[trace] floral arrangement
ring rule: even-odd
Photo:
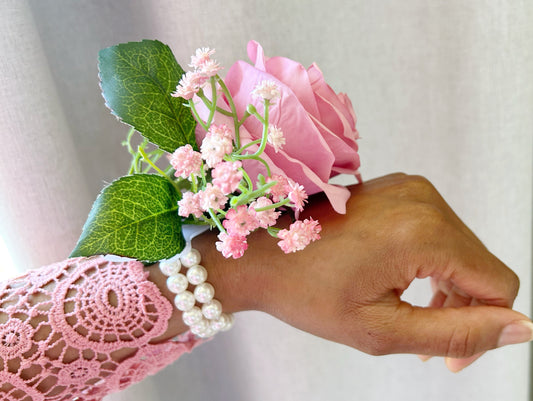
[[[125,145],[132,156],[129,173],[104,188],[94,203],[79,240],[71,256],[88,256],[96,254],[111,254],[134,258],[148,263],[170,258],[182,251],[186,243],[181,229],[185,225],[205,225],[219,230],[216,248],[226,257],[240,258],[247,248],[247,235],[261,227],[279,240],[278,245],[284,253],[299,251],[320,237],[321,225],[313,219],[298,220],[309,195],[324,191],[336,212],[344,213],[349,193],[348,189],[328,183],[331,177],[342,173],[355,174],[360,181],[355,114],[347,95],[335,93],[326,83],[320,70],[314,64],[306,70],[301,64],[283,57],[266,58],[259,43],[252,41],[248,44],[248,53],[253,64],[238,60],[228,71],[224,79],[219,74],[223,67],[213,58],[214,50],[202,47],[191,57],[190,70],[185,72],[175,59],[169,47],[158,41],[146,40],[108,47],[99,53],[99,67],[102,92],[107,105],[118,119],[131,126]],[[275,226],[282,211],[292,213],[294,220],[287,230]]]

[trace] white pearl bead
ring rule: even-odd
[[[201,321],[203,318],[202,310],[198,307],[197,306],[193,306],[193,308],[187,311],[183,312],[182,317],[183,320],[186,325],[191,326]]]
[[[220,330],[223,331],[227,331],[231,329],[234,324],[235,320],[235,318],[233,314],[227,314],[228,319],[225,326]]]
[[[198,302],[202,303],[206,303],[212,300],[214,296],[214,288],[211,284],[204,282],[196,287],[194,290],[194,296]]]
[[[176,306],[180,311],[185,311],[183,312],[190,310],[195,304],[195,299],[194,294],[188,291],[184,291],[176,295],[174,302]]]
[[[212,299],[209,303],[204,304],[202,307],[202,312],[204,316],[208,319],[218,319],[220,316],[222,312],[222,307],[221,303],[217,300],[216,299]]]
[[[164,261],[160,262],[159,267],[161,271],[164,275],[169,276],[174,275],[180,272],[181,268],[181,262],[178,260],[180,259],[176,259],[172,261]]]
[[[178,294],[186,290],[188,286],[189,283],[186,276],[184,274],[178,273],[177,274],[169,276],[166,283],[170,291],[174,293]]]
[[[212,320],[210,324],[213,329],[217,331],[220,331],[229,324],[230,320],[228,314],[224,313],[222,313],[219,317],[218,319]]]
[[[194,249],[191,249],[189,253],[183,256],[181,256],[181,264],[186,267],[189,268],[200,263],[201,259],[201,255],[199,251],[193,248]]]
[[[226,331],[230,329],[233,325],[234,323],[234,316],[235,315],[231,314],[222,313],[220,317],[218,319],[214,320],[211,321],[211,327],[214,329],[218,331]]]
[[[209,324],[208,320],[204,319],[201,319],[201,320],[193,325],[190,326],[190,329],[192,333],[198,335],[206,331],[209,326]]]
[[[209,326],[208,327],[205,331],[199,333],[198,336],[202,338],[208,338],[213,336],[218,332],[214,330]]]
[[[191,267],[190,267],[187,272],[186,274],[188,279],[190,283],[194,285],[198,285],[206,281],[207,277],[207,271],[203,266],[199,265],[195,265]]]

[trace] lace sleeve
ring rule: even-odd
[[[140,262],[110,262],[101,257],[71,259],[35,270],[0,285],[0,399],[17,401],[64,400],[99,400],[109,393],[120,390],[160,370],[185,352],[189,351],[199,342],[188,332],[172,341],[154,344],[150,341],[166,332],[173,306],[161,293],[156,285],[147,280],[148,275]],[[124,358],[120,350],[132,351]]]

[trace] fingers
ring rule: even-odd
[[[423,255],[419,252],[413,256],[413,263],[419,263],[415,274],[417,278],[433,277],[432,283],[435,296],[435,303],[444,294],[447,299],[447,304],[435,305],[433,302],[431,306],[463,306],[468,304],[468,300],[476,299],[483,304],[507,307],[512,307],[519,288],[519,280],[515,273],[497,258],[483,247],[478,241],[461,232],[455,230],[445,223],[436,230],[440,234],[440,238],[430,240],[431,246],[424,249]],[[427,237],[425,241],[430,241]]]
[[[445,356],[453,358],[468,358],[487,350],[506,345],[530,341],[533,339],[533,325],[527,317],[510,309],[492,306],[473,306],[437,309],[414,307],[403,302],[397,309],[389,327],[394,327],[391,333],[381,333],[385,336],[391,336],[391,352],[402,352]],[[449,360],[450,367],[458,369],[469,361],[455,362]]]
[[[467,306],[471,306],[475,304],[479,304],[479,302],[461,291],[450,283],[446,282],[434,282],[433,285],[434,295],[429,305],[430,308],[454,307],[454,308]],[[479,358],[484,353],[480,353],[472,357],[462,359],[450,358],[446,358],[446,364],[449,370],[453,372],[457,372],[465,368]],[[420,359],[425,362],[432,357],[429,355],[419,355]]]
[[[450,294],[451,300],[443,306],[462,306],[467,304],[467,300],[476,299],[482,303],[488,305],[501,306],[511,308],[519,290],[519,280],[515,273],[491,254],[476,247],[472,247],[467,244],[463,244],[463,249],[457,246],[458,251],[450,262],[444,274],[448,275],[447,279],[453,286]]]
[[[447,367],[451,372],[456,373],[462,370],[474,362],[482,356],[485,353],[483,352],[477,354],[470,357],[464,358],[445,358],[445,363]]]

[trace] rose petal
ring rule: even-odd
[[[299,184],[304,186],[306,193],[310,195],[321,192],[325,193],[336,212],[342,214],[346,214],[346,201],[349,199],[350,193],[348,189],[324,181],[319,177],[303,163],[286,155],[282,158],[278,157],[275,161],[270,158],[268,154],[264,153],[262,157],[268,164],[271,169],[271,174],[282,174],[287,176],[295,181]],[[254,160],[247,160],[242,163],[249,176],[254,178],[259,174],[266,175],[266,170],[263,164]],[[250,147],[252,152],[257,149],[257,145]]]
[[[324,181],[328,181],[335,158],[327,143],[320,133],[301,103],[290,88],[271,75],[261,71],[247,63],[237,62],[231,67],[225,80],[235,103],[239,117],[243,115],[247,104],[254,103],[257,109],[262,111],[262,103],[251,97],[251,92],[256,84],[264,80],[273,80],[277,82],[280,88],[281,98],[269,108],[269,122],[279,127],[285,134],[286,143],[280,153],[281,158],[284,152],[292,155],[305,164]],[[248,118],[243,125],[252,135],[255,139],[259,139],[262,132],[262,125],[256,118]]]

